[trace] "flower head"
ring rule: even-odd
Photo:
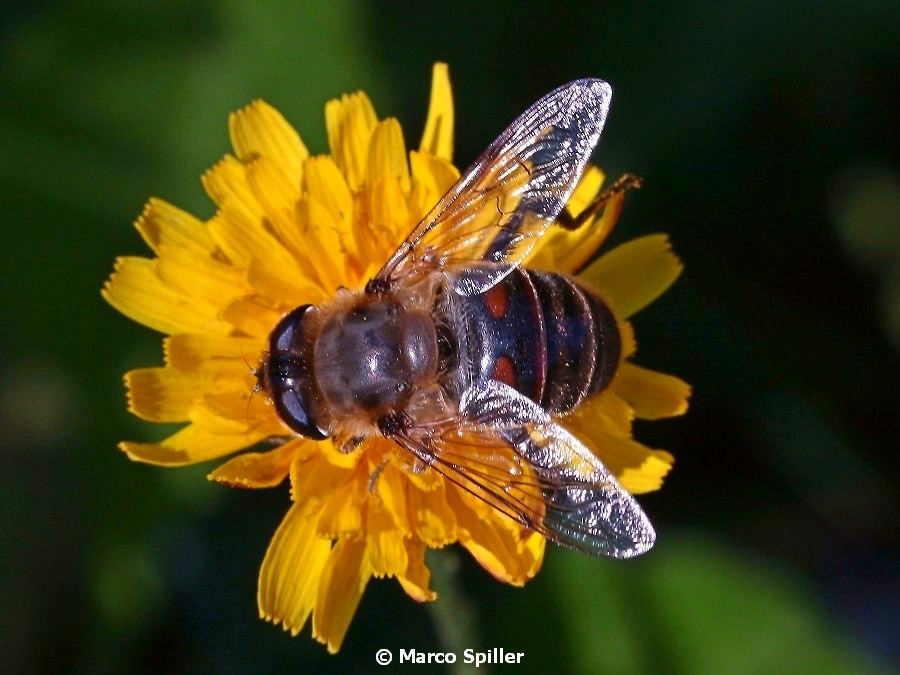
[[[224,158],[203,177],[203,184],[219,211],[205,223],[163,200],[151,199],[136,225],[155,258],[120,258],[102,294],[120,312],[164,334],[165,365],[126,373],[129,411],[150,422],[185,423],[179,431],[157,443],[122,442],[121,447],[132,460],[170,467],[201,462],[243,451],[213,470],[209,479],[233,486],[252,488],[275,487],[290,478],[292,505],[267,550],[260,574],[258,599],[261,616],[297,634],[311,616],[313,636],[337,652],[370,577],[392,576],[417,601],[434,600],[424,556],[426,549],[459,542],[498,580],[521,586],[538,572],[544,555],[544,537],[518,523],[431,470],[413,471],[407,463],[391,461],[399,450],[390,439],[367,438],[352,452],[341,452],[333,442],[301,438],[289,430],[262,395],[252,396],[257,381],[244,359],[263,359],[269,335],[284,314],[303,304],[328,302],[340,287],[360,289],[460,175],[452,163],[453,111],[447,67],[436,65],[428,118],[419,148],[408,152],[397,120],[379,120],[365,93],[350,94],[325,105],[330,154],[312,157],[294,129],[270,106],[258,101],[231,116],[229,127],[235,154]],[[631,364],[635,344],[628,318],[654,300],[674,281],[682,268],[663,235],[643,236],[588,263],[618,218],[625,193],[616,192],[590,224],[573,231],[554,228],[531,254],[525,265],[574,274],[604,297],[618,322],[623,344],[620,367],[610,386],[565,417],[562,423],[592,450],[628,490],[636,493],[657,489],[674,461],[670,454],[645,447],[631,437],[633,418],[653,419],[684,413],[689,389],[681,380]],[[586,171],[566,210],[577,215],[600,191],[604,175],[593,166]]]

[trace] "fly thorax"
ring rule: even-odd
[[[438,361],[437,339],[433,320],[426,312],[405,310],[398,302],[379,298],[373,299],[367,296],[358,305],[334,315],[324,324],[316,342],[314,354],[315,377],[328,406],[337,418],[366,412],[376,417],[389,411],[402,410],[417,387],[435,378]]]

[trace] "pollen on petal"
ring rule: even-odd
[[[628,318],[654,301],[678,278],[684,266],[673,252],[667,236],[662,233],[642,237],[620,245],[591,264],[579,277],[600,291],[619,316]]]

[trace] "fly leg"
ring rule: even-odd
[[[570,213],[567,207],[562,210],[557,218],[556,223],[569,230],[577,229],[594,217],[607,203],[613,196],[631,189],[639,189],[642,184],[642,178],[632,174],[624,174],[612,185],[601,193],[577,215]]]

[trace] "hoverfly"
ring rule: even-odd
[[[581,442],[553,420],[604,389],[615,375],[621,351],[616,321],[603,299],[568,276],[520,267],[536,242],[559,218],[600,137],[611,101],[611,86],[598,79],[580,79],[556,89],[532,105],[497,138],[418,225],[361,291],[339,290],[333,300],[317,306],[305,304],[286,314],[273,330],[257,377],[282,421],[301,436],[321,440],[332,438],[343,451],[352,452],[364,439],[381,434],[406,450],[411,471],[431,468],[510,517],[559,544],[590,554],[626,558],[648,551],[656,535],[640,506]]]

